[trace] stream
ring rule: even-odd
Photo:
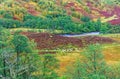
[[[88,33],[78,34],[63,34],[60,36],[69,37],[78,37],[85,36],[98,35],[101,33],[99,32],[92,32]]]

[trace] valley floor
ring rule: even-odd
[[[82,52],[83,52],[85,46],[92,43],[92,44],[95,43],[101,43],[102,49],[103,55],[104,53],[105,60],[109,65],[113,65],[117,64],[120,60],[120,34],[103,34],[92,36],[86,36],[80,37],[82,36],[74,37],[68,37],[57,35],[46,33],[27,32],[22,32],[22,34],[26,35],[28,38],[33,39],[34,39],[34,40],[37,44],[39,51],[40,49],[39,53],[42,54],[48,53],[55,54],[57,59],[59,59],[60,63],[60,69],[58,69],[59,74],[62,75],[62,73],[66,71],[66,67],[68,67],[68,66],[73,64],[78,58],[82,58],[81,53]],[[29,29],[24,29],[24,31],[26,31]],[[15,30],[17,29],[12,29]],[[74,43],[74,47],[73,45]]]

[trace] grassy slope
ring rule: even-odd
[[[105,37],[109,37],[119,42],[119,43],[107,44],[102,45],[102,48],[105,59],[108,65],[114,65],[118,63],[119,63],[120,60],[120,34],[108,34],[104,35],[99,35]],[[81,57],[80,53],[84,50],[82,49],[79,50],[75,51],[74,51],[71,53],[61,56],[62,55],[57,55],[57,57],[60,61],[60,65],[61,63],[60,67],[61,65],[59,72],[59,74],[61,74],[66,71],[66,67],[73,63],[75,63],[73,62],[79,58],[81,58]],[[77,52],[79,51],[79,53]]]
[[[22,31],[23,32],[39,32],[37,33],[42,32],[55,33],[57,34],[58,32],[58,34],[63,32],[61,31],[63,30],[54,30],[54,32],[52,30],[42,29],[38,29],[34,28],[36,29],[31,28],[33,29],[29,28],[13,28],[8,30],[10,30],[10,32]]]
[[[58,14],[62,13],[63,14],[65,9],[67,15],[68,15],[72,16],[74,21],[80,22],[78,16],[84,15],[87,16],[91,17],[94,20],[98,20],[96,19],[101,18],[102,20],[102,22],[107,22],[117,18],[118,20],[119,18],[118,14],[115,13],[119,10],[115,10],[114,9],[114,6],[109,3],[111,5],[105,4],[109,2],[106,2],[110,0],[103,0],[103,2],[100,2],[100,0],[96,1],[97,0],[55,0],[57,1],[52,0],[48,0],[44,1],[45,0],[40,0],[43,4],[38,5],[40,4],[38,2],[34,2],[31,0],[32,1],[18,0],[7,0],[2,2],[1,1],[0,7],[1,5],[0,10],[3,10],[12,12],[14,18],[20,20],[22,20],[24,15],[28,13],[29,13],[35,16],[40,16],[44,17],[47,14]],[[54,9],[52,11],[48,9],[50,6]],[[4,18],[1,14],[0,17]],[[113,9],[114,11],[114,12],[113,14]],[[119,9],[119,7],[117,8]],[[12,6],[9,6],[10,5]]]

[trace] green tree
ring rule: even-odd
[[[14,52],[11,50],[13,50],[11,46],[10,39],[11,41],[11,36],[9,30],[5,29],[1,26],[0,27],[0,74],[4,77],[6,78],[9,74],[8,70],[9,72],[9,66],[7,62],[7,58],[8,59],[11,52]]]
[[[74,65],[75,68],[72,69],[71,67],[72,71],[73,72],[69,72],[69,71],[67,72],[71,74],[68,74],[72,76],[71,77],[70,79],[75,79],[73,78],[78,79],[106,79],[107,77],[106,73],[107,71],[107,66],[105,62],[104,57],[101,50],[101,46],[98,44],[94,44],[96,45],[89,45],[82,54],[83,56],[83,58],[79,60],[79,58]]]
[[[0,78],[13,79],[31,79],[36,78],[34,79],[39,79],[39,75],[33,75],[34,72],[38,72],[40,71],[39,68],[41,66],[40,63],[40,55],[38,54],[38,50],[35,49],[37,48],[35,43],[33,42],[35,41],[30,41],[27,37],[16,32],[16,34],[12,35],[11,34],[8,30],[1,27],[0,28],[0,39],[1,37],[0,42]]]
[[[102,24],[100,28],[100,32],[103,33],[108,33],[109,31],[108,24],[104,23],[106,24]]]
[[[118,63],[113,65],[109,66],[109,71],[107,73],[108,79],[120,79],[120,74],[119,76],[120,72],[120,62],[118,60]]]
[[[83,52],[83,55],[85,58],[84,62],[83,60],[84,64],[84,65],[87,71],[87,74],[85,75],[87,75],[89,79],[97,79],[98,76],[98,79],[101,78],[99,79],[104,79],[107,77],[105,75],[107,66],[104,59],[104,55],[103,57],[101,46],[98,44],[95,45],[91,45],[86,48],[85,52]]]
[[[58,69],[59,66],[58,61],[55,57],[54,55],[49,54],[45,54],[44,56],[43,54],[42,63],[42,79],[56,79],[58,76],[55,70]]]
[[[101,21],[100,17],[95,24],[96,31],[100,31],[100,28],[102,24]]]
[[[18,78],[18,73],[22,70],[24,69],[21,69],[21,64],[25,64],[25,63],[21,63],[24,61],[28,62],[27,63],[28,64],[30,60],[29,59],[28,53],[33,53],[33,49],[34,51],[33,46],[31,48],[31,43],[30,43],[28,38],[26,36],[19,34],[19,31],[18,33],[16,32],[12,40],[12,42],[14,46],[16,54],[17,60],[17,64],[16,69],[17,67],[16,71],[17,69],[17,76]],[[25,75],[26,79],[28,78],[26,77],[28,76],[29,78],[29,72],[26,74],[25,72],[24,74],[28,75],[26,76]],[[21,54],[24,54],[24,56],[21,56]],[[27,56],[27,60],[26,58]],[[24,58],[21,58],[22,57]]]
[[[85,22],[89,22],[91,20],[90,17],[86,16],[82,16],[81,19],[81,21]]]

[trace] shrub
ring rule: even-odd
[[[81,14],[77,12],[72,12],[72,16],[80,19],[81,18]]]
[[[6,28],[11,28],[20,27],[22,25],[21,22],[17,21],[18,20],[6,19],[0,19],[0,25],[1,25]]]
[[[13,18],[12,13],[8,12],[7,12],[3,14],[3,17],[8,19],[12,19]]]
[[[109,29],[109,33],[120,33],[120,26],[118,25],[114,26],[111,26],[110,31]]]
[[[81,19],[81,21],[85,22],[89,22],[90,21],[90,17],[86,16],[82,16]]]

